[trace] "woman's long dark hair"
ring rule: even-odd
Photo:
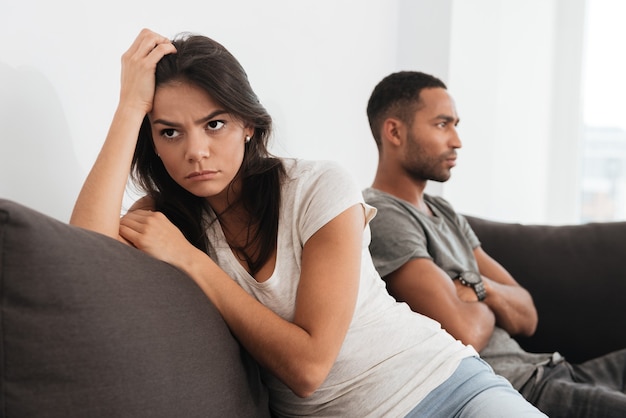
[[[253,91],[243,68],[230,52],[217,42],[207,37],[196,35],[180,35],[173,40],[177,53],[164,56],[158,64],[156,70],[156,86],[173,81],[185,81],[205,90],[209,95],[234,117],[242,121],[244,125],[254,127],[253,139],[246,144],[243,161],[237,176],[241,181],[241,188],[238,199],[229,203],[227,210],[239,204],[250,216],[249,231],[253,231],[243,246],[235,249],[244,255],[252,275],[256,273],[267,261],[276,248],[280,201],[280,185],[285,172],[282,162],[270,154],[267,148],[272,126],[272,119]],[[163,212],[182,232],[193,245],[206,252],[208,243],[202,220],[208,206],[206,199],[193,195],[177,184],[169,175],[160,159],[155,153],[150,123],[146,115],[141,127],[131,167],[131,177],[134,183],[155,201],[156,209]],[[219,219],[224,212],[216,214]]]

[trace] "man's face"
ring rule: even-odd
[[[420,91],[420,106],[414,117],[413,123],[408,128],[403,157],[402,166],[409,176],[416,180],[422,181],[431,180],[442,182],[447,181],[451,175],[450,171],[456,164],[456,149],[462,147],[456,128],[459,120],[453,100],[446,90],[442,88],[430,88]]]

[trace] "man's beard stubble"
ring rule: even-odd
[[[417,181],[430,181],[445,182],[450,178],[451,174],[450,168],[444,166],[446,161],[457,154],[454,149],[444,154],[433,157],[428,155],[411,134],[407,139],[408,146],[403,167],[406,173],[413,179]]]

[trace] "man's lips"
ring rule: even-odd
[[[196,181],[198,181],[212,179],[218,172],[219,171],[211,170],[203,170],[201,171],[196,171],[189,174],[184,178],[191,180]]]
[[[457,156],[455,152],[454,153],[450,153],[445,160],[448,164],[452,167],[456,165],[456,162]]]

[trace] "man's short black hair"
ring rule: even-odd
[[[379,150],[381,146],[380,130],[385,119],[389,117],[396,117],[410,126],[415,113],[418,109],[420,98],[420,93],[423,89],[434,88],[440,88],[447,89],[446,85],[439,79],[431,75],[415,71],[401,71],[389,75],[382,79],[373,90],[367,105],[367,114],[371,130]]]

